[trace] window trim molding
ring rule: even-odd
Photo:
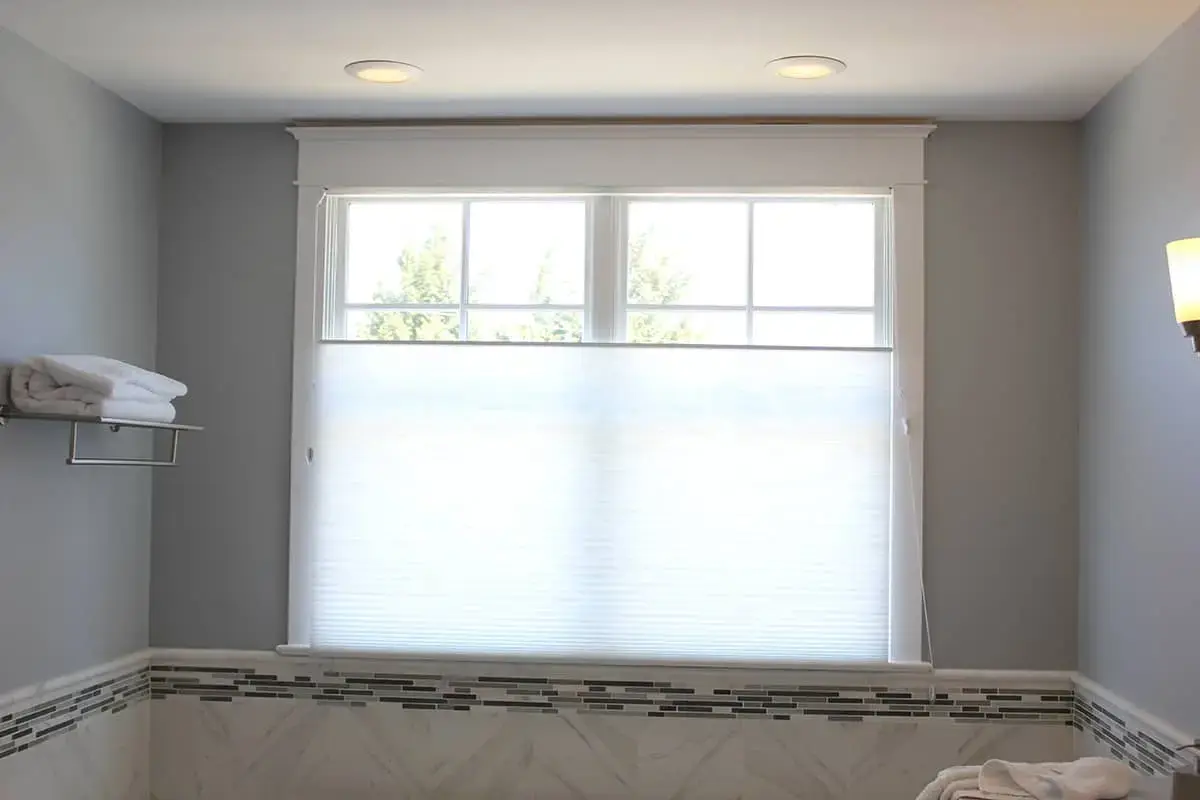
[[[925,315],[924,185],[893,187],[891,236],[894,289],[892,306],[894,369],[893,375],[894,409],[901,411],[895,418],[894,446],[901,445],[893,455],[893,498],[902,508],[893,508],[891,591],[891,662],[932,662],[932,648],[924,654],[923,639],[929,635],[923,576]]]
[[[286,130],[299,141],[349,142],[435,139],[439,140],[570,139],[725,139],[730,138],[851,139],[926,138],[938,125],[927,122],[899,122],[873,123],[869,121],[849,123],[795,122],[773,122],[742,124],[702,123],[669,124],[654,123],[595,124],[585,120],[577,124],[564,125],[534,122],[516,125],[483,122],[469,125],[424,124],[338,125],[291,125]]]
[[[299,144],[298,185],[367,191],[405,186],[406,191],[470,190],[567,191],[619,186],[625,191],[696,191],[708,188],[750,190],[786,187],[845,189],[886,187],[924,181],[924,140],[936,127],[928,124],[874,125],[767,124],[763,125],[487,125],[452,127],[422,126],[341,126],[288,128]]]
[[[922,648],[926,627],[922,571],[924,443],[924,139],[936,128],[932,125],[597,126],[480,126],[461,127],[289,127],[300,144],[293,370],[288,639],[281,652],[307,652],[311,626],[310,443],[315,355],[320,337],[326,258],[333,247],[334,226],[325,210],[326,190],[467,192],[478,190],[593,192],[597,186],[620,186],[623,195],[649,185],[648,193],[714,191],[763,192],[834,187],[846,191],[892,189],[891,218],[895,371],[893,377],[896,398],[893,509],[890,664],[900,666],[933,660]],[[588,214],[602,230],[588,230],[589,282],[595,242],[622,240],[621,203],[612,203],[607,213]],[[514,170],[533,169],[529,178],[488,168],[497,155],[487,150],[498,145],[518,147],[499,158]],[[615,177],[646,172],[647,182],[591,181],[606,166],[617,168]],[[589,302],[616,302],[624,289],[622,278],[610,291],[596,291]],[[677,149],[667,170],[653,170],[662,153]],[[844,665],[818,664],[790,665],[802,669],[845,669]],[[624,257],[619,253],[594,255],[618,257],[617,275],[624,275]],[[449,158],[455,148],[469,148],[464,159]],[[583,158],[587,168],[574,170],[570,158]],[[540,168],[539,152],[550,168]],[[717,173],[704,167],[719,162]]]

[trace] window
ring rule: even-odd
[[[861,347],[887,343],[889,336],[882,311],[887,295],[880,274],[888,259],[877,248],[876,231],[885,220],[882,198],[815,197],[778,197],[753,199],[637,199],[627,203],[625,341],[637,343],[752,344]]]
[[[336,201],[344,247],[338,252],[334,280],[340,282],[338,312],[328,320],[333,338],[370,340],[582,342],[586,261],[587,207],[583,199],[477,198],[357,198]]]
[[[638,344],[686,344],[863,347],[886,346],[890,340],[888,255],[885,250],[886,198],[866,196],[681,197],[677,196],[540,197],[495,195],[467,197],[348,196],[331,198],[340,246],[330,254],[328,290],[334,312],[326,319],[326,340],[421,341],[627,342]],[[622,251],[622,259],[590,270],[589,235],[600,215],[622,219],[625,235],[610,244]],[[616,305],[587,302],[611,284],[620,287]]]
[[[713,132],[506,130],[356,132],[297,132],[301,142],[289,648],[424,656],[692,663],[878,664],[920,660],[921,167],[919,133]],[[883,189],[803,190],[841,174],[845,185]]]

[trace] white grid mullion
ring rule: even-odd
[[[746,344],[753,344],[754,338],[754,271],[755,249],[754,239],[755,229],[755,202],[749,200],[746,204],[747,210],[747,276],[745,313],[746,317]]]
[[[461,208],[460,281],[460,300],[458,309],[459,323],[459,341],[468,341],[468,307],[470,272],[469,272],[471,201],[463,201]]]
[[[627,304],[627,310],[632,311],[723,311],[732,312],[750,310],[756,312],[833,313],[874,313],[876,306],[827,306],[745,305],[661,304]]]
[[[621,342],[620,334],[623,329],[621,318],[623,314],[621,293],[624,288],[622,251],[625,245],[619,222],[621,201],[610,195],[595,197],[591,204],[587,274],[588,280],[586,296],[588,307],[585,317],[586,330],[585,341],[600,342]]]
[[[893,224],[892,203],[889,197],[875,200],[875,243],[874,320],[875,344],[879,346],[889,346],[893,344],[893,264]]]
[[[324,245],[326,257],[332,261],[325,273],[327,280],[324,301],[325,320],[323,325],[332,327],[333,335],[339,338],[347,338],[347,316],[346,312],[348,253],[348,214],[349,202],[343,198],[331,199],[327,193],[321,200],[325,206]]]
[[[615,276],[613,333],[612,342],[625,342],[627,338],[628,280],[628,231],[629,199],[613,197],[613,239],[615,250],[613,261],[613,271]]]
[[[585,311],[585,304],[508,304],[479,303],[466,303],[468,310],[491,311]],[[344,306],[350,311],[434,311],[455,312],[462,307],[459,303],[445,304],[381,304],[355,303]]]

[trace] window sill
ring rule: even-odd
[[[611,658],[595,659],[560,657],[509,656],[488,657],[459,654],[415,654],[384,651],[340,649],[320,649],[302,645],[285,644],[276,647],[276,654],[287,657],[340,660],[478,665],[549,666],[580,668],[628,668],[771,672],[864,673],[910,674],[919,675],[933,673],[933,665],[926,662],[871,662],[837,661],[785,662],[771,661],[732,661],[712,662],[680,660],[630,659]]]

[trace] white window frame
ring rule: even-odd
[[[335,227],[327,254],[329,275],[326,286],[329,313],[322,333],[327,339],[346,339],[346,312],[358,310],[377,311],[412,311],[457,313],[459,317],[459,341],[466,341],[468,334],[467,322],[469,311],[564,311],[579,312],[588,317],[586,300],[590,287],[590,253],[585,278],[585,301],[578,304],[532,304],[471,302],[469,298],[470,280],[470,204],[478,202],[519,202],[533,200],[579,201],[585,204],[585,219],[589,229],[585,243],[585,254],[591,239],[590,229],[595,198],[588,194],[470,193],[403,194],[374,192],[327,195],[328,215]],[[463,204],[461,231],[460,295],[456,304],[390,304],[350,302],[345,296],[347,261],[347,246],[336,237],[337,232],[346,230],[348,206],[352,202],[386,202],[396,200],[417,200],[459,202]]]
[[[470,311],[581,312],[584,319],[584,343],[624,343],[629,312],[742,312],[745,317],[747,343],[753,343],[753,325],[756,312],[829,313],[871,313],[874,320],[873,347],[891,347],[892,254],[891,249],[892,207],[890,190],[880,190],[872,194],[802,190],[766,194],[737,192],[690,194],[605,193],[598,190],[589,194],[463,193],[327,193],[325,212],[329,234],[325,268],[326,313],[322,330],[323,340],[349,340],[346,317],[352,311],[404,311],[457,314],[459,318],[459,341],[468,341],[468,320]],[[757,205],[768,203],[821,203],[840,199],[871,205],[875,221],[874,296],[871,306],[782,304],[778,305],[754,303],[754,212]],[[639,304],[628,302],[627,221],[630,204],[647,201],[677,203],[745,203],[747,213],[746,246],[746,301],[739,304]],[[583,202],[585,213],[584,300],[579,304],[470,302],[470,268],[471,204],[481,202],[524,202],[534,200]],[[460,295],[456,304],[351,302],[346,296],[347,246],[342,232],[346,231],[350,203],[384,203],[397,201],[462,203],[459,270]]]
[[[893,335],[894,435],[889,664],[788,664],[787,668],[844,669],[922,669],[924,628],[922,571],[924,356],[924,139],[934,128],[930,125],[713,125],[709,126],[492,126],[384,128],[304,127],[290,129],[300,143],[293,386],[290,577],[288,643],[278,649],[285,654],[308,654],[312,537],[308,509],[315,358],[332,295],[325,283],[325,261],[337,247],[338,222],[328,213],[327,192],[466,193],[510,192],[588,194],[619,185],[623,194],[770,193],[890,193],[890,211],[875,238],[887,251],[894,284],[889,312]],[[623,240],[623,215],[614,203],[597,199],[589,216],[589,254],[594,261],[619,264],[612,287],[588,274],[589,318],[625,319],[617,300],[624,300],[624,255],[609,249]]]

